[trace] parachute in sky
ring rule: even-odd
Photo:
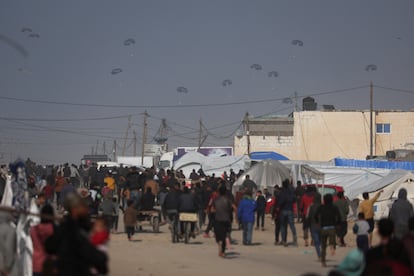
[[[277,78],[279,75],[280,74],[276,71],[272,71],[268,73],[268,77],[272,77]]]
[[[125,45],[123,46],[129,46],[133,44],[135,44],[135,40],[133,38],[129,38],[125,40],[124,40],[123,44]]]
[[[29,56],[28,52],[22,45],[10,38],[1,34],[0,35],[0,42],[2,42],[9,46],[18,52],[23,58],[27,58]]]
[[[26,33],[26,32],[31,33],[32,31],[32,29],[27,27],[23,27],[21,30],[21,32]]]
[[[257,70],[262,70],[262,66],[258,64],[253,64],[249,67],[252,69]]]
[[[222,86],[227,86],[232,85],[232,81],[229,79],[224,80],[222,82]]]
[[[299,40],[292,40],[291,44],[293,45],[302,47],[304,45],[303,41]]]
[[[292,104],[293,102],[292,98],[288,97],[286,98],[285,98],[281,101],[285,104]]]
[[[32,33],[28,35],[30,36],[28,37],[35,38],[40,38],[40,35],[36,33]]]
[[[120,68],[114,68],[113,70],[112,68],[111,74],[114,75],[118,74],[124,71]]]
[[[366,66],[365,69],[367,71],[373,71],[377,70],[377,66],[373,64],[370,64]]]
[[[186,93],[184,94],[188,93],[188,89],[184,87],[181,86],[176,89],[178,93]]]

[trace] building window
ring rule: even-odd
[[[380,123],[382,124],[376,124],[376,133],[378,134],[391,133],[391,124],[386,124]]]

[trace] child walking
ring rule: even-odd
[[[360,212],[358,215],[358,219],[353,227],[353,231],[356,236],[356,241],[358,249],[359,249],[364,253],[368,252],[369,246],[369,233],[370,227],[368,223],[365,219],[364,213]]]
[[[137,215],[138,213],[134,205],[134,201],[130,199],[130,200],[126,201],[128,206],[124,213],[124,220],[125,230],[127,234],[128,240],[131,241],[132,239],[132,237],[135,233],[135,227],[137,223]]]

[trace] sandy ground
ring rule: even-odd
[[[337,248],[335,256],[328,256],[328,268],[322,268],[318,261],[313,247],[305,247],[300,223],[295,225],[299,235],[299,247],[292,247],[274,246],[274,227],[268,217],[265,231],[255,230],[253,234],[253,246],[240,246],[242,231],[233,231],[233,238],[239,244],[233,245],[232,249],[227,251],[228,256],[224,259],[218,257],[218,248],[213,238],[205,238],[199,236],[188,244],[181,243],[173,244],[170,238],[170,233],[166,225],[161,227],[161,233],[155,234],[150,232],[151,228],[144,226],[144,232],[137,233],[134,237],[134,241],[129,242],[125,233],[112,234],[109,248],[110,262],[110,275],[147,276],[178,275],[182,276],[191,275],[247,275],[251,276],[256,274],[265,275],[303,275],[307,273],[315,273],[312,275],[325,275],[339,263],[346,254],[355,247],[354,236],[349,230],[347,237],[348,246],[344,248]],[[120,219],[120,229],[123,229],[121,217]],[[288,242],[292,237],[289,230]]]

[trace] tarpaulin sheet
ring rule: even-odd
[[[369,160],[344,159],[339,158],[335,158],[335,166],[346,167],[369,168],[395,169],[409,170],[414,171],[414,162],[392,161]]]

